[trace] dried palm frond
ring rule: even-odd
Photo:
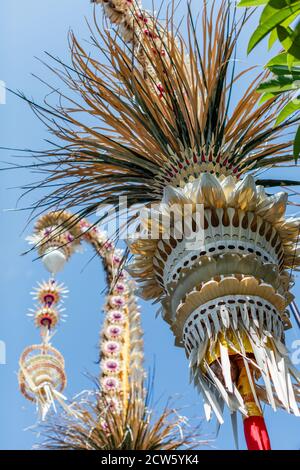
[[[207,445],[206,441],[200,439],[198,430],[191,427],[185,417],[179,415],[175,409],[166,406],[161,413],[154,416],[148,405],[148,401],[150,390],[148,390],[147,397],[135,387],[131,391],[130,398],[124,412],[119,412],[111,406],[111,402],[106,404],[106,397],[100,391],[93,394],[89,393],[81,399],[76,408],[80,413],[80,419],[74,419],[66,414],[57,419],[53,418],[50,422],[42,427],[42,434],[47,439],[41,444],[42,449],[55,450],[173,450],[183,448],[188,449],[197,448],[202,445]]]
[[[245,173],[292,160],[292,141],[288,133],[296,121],[290,118],[279,125],[275,125],[278,110],[282,105],[282,99],[276,96],[259,105],[260,96],[255,90],[263,77],[259,75],[244,92],[242,97],[233,107],[231,100],[233,90],[241,86],[248,69],[235,76],[235,50],[240,33],[247,20],[247,14],[236,20],[235,8],[223,0],[219,9],[213,3],[210,10],[204,1],[202,19],[202,31],[198,32],[189,4],[187,8],[187,31],[185,35],[175,28],[174,1],[167,10],[165,23],[161,23],[157,17],[153,16],[150,29],[145,30],[143,22],[137,23],[142,41],[128,45],[117,30],[100,29],[95,16],[96,32],[90,31],[95,51],[92,57],[79,43],[73,33],[69,36],[72,63],[69,67],[55,58],[58,68],[51,68],[66,86],[69,96],[51,86],[52,93],[58,93],[59,106],[42,105],[26,100],[58,140],[51,149],[35,155],[36,162],[30,167],[42,174],[43,182],[30,185],[25,189],[49,188],[49,193],[33,206],[35,210],[77,208],[79,218],[96,212],[99,202],[117,205],[120,196],[126,196],[128,206],[160,200],[165,185],[179,185],[198,177],[203,172],[239,176]],[[259,183],[266,186],[281,185],[280,180],[260,179]],[[140,57],[145,57],[152,73],[146,75]],[[300,183],[284,180],[283,185]]]

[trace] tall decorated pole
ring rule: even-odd
[[[59,105],[50,125],[52,131],[60,140],[60,145],[42,153],[41,171],[48,170],[47,185],[55,183],[56,189],[41,201],[45,206],[76,207],[79,219],[96,212],[99,202],[119,207],[120,197],[126,198],[130,213],[127,226],[133,221],[139,230],[129,236],[129,247],[134,259],[128,268],[139,284],[142,297],[160,302],[162,315],[174,334],[176,345],[184,348],[189,361],[191,377],[204,400],[204,410],[208,420],[213,413],[222,424],[224,405],[230,410],[234,427],[237,411],[243,416],[246,441],[249,449],[265,450],[271,448],[261,405],[267,402],[274,410],[280,408],[299,416],[299,373],[290,361],[285,344],[285,330],[291,327],[287,308],[294,299],[290,291],[293,281],[291,272],[299,267],[299,219],[286,216],[288,199],[286,190],[274,193],[275,186],[299,185],[298,181],[262,177],[267,168],[280,168],[293,161],[289,131],[299,121],[293,116],[276,125],[277,112],[282,103],[280,96],[273,96],[261,103],[256,89],[262,77],[256,77],[238,99],[237,95],[249,69],[236,73],[235,52],[239,36],[248,20],[247,13],[237,19],[236,9],[224,0],[218,8],[203,5],[201,28],[196,25],[190,1],[187,8],[186,34],[176,27],[174,3],[168,8],[163,23],[152,13],[147,12],[135,1],[99,0],[105,13],[117,28],[117,33],[97,27],[92,39],[98,53],[93,60],[71,34],[72,70],[63,64],[59,76],[80,99],[77,106],[74,96],[59,95]],[[53,109],[29,103],[44,119]],[[109,62],[101,64],[99,53]]]

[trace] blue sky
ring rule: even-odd
[[[36,422],[35,407],[21,396],[18,389],[17,375],[19,355],[26,346],[39,342],[39,334],[25,313],[33,305],[29,293],[36,282],[48,277],[40,262],[33,260],[33,255],[21,256],[27,247],[24,237],[30,233],[32,226],[26,227],[29,213],[25,211],[6,211],[15,207],[20,193],[19,187],[35,178],[26,170],[0,173],[1,264],[0,275],[1,296],[0,341],[5,341],[7,353],[6,365],[0,365],[0,449],[30,449],[38,440],[34,426]],[[47,71],[35,57],[45,59],[44,50],[68,62],[67,32],[71,27],[82,41],[89,38],[85,18],[92,19],[92,7],[88,0],[30,0],[16,2],[2,0],[0,19],[0,77],[12,90],[21,90],[39,102],[48,91],[32,74],[48,78]],[[87,248],[84,254],[75,255],[59,278],[65,282],[71,291],[65,305],[69,316],[65,324],[61,324],[52,343],[64,354],[68,379],[66,394],[70,397],[91,385],[84,373],[98,374],[97,351],[98,334],[102,319],[104,276],[99,261],[95,259],[88,263],[93,253]],[[141,302],[145,340],[146,367],[156,366],[155,397],[160,399],[161,407],[168,396],[177,397],[183,413],[199,421],[203,419],[201,400],[189,383],[187,362],[183,350],[174,347],[172,335],[167,326],[160,318],[155,319],[155,306]],[[9,94],[5,105],[0,105],[0,146],[6,147],[42,149],[47,145],[43,141],[47,136],[45,129],[26,105],[19,99]],[[266,408],[266,420],[269,430],[273,449],[298,449],[300,445],[299,430],[300,420],[281,412],[275,414]],[[238,55],[242,67],[246,63],[263,65],[267,58],[263,45],[248,58],[244,55],[248,38],[256,19],[252,19],[241,40]],[[212,444],[216,449],[234,449],[229,415],[221,429],[218,437]],[[213,438],[215,423],[207,425],[203,420],[203,432],[205,438]],[[288,347],[300,336],[296,326],[287,336]],[[13,151],[1,151],[0,160],[12,161]],[[295,177],[295,170],[285,170],[281,175]],[[30,202],[30,197],[18,204],[20,209]],[[244,448],[242,430],[240,429],[241,448]],[[143,5],[148,8],[152,1],[146,0]]]

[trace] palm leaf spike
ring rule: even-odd
[[[259,186],[253,177],[261,168],[292,160],[292,143],[288,133],[297,120],[287,119],[279,125],[275,124],[277,112],[282,103],[281,98],[276,96],[259,105],[260,95],[256,92],[259,76],[233,108],[230,100],[231,91],[237,82],[233,78],[233,56],[239,34],[248,17],[237,23],[227,2],[222,2],[220,8],[211,10],[204,4],[202,22],[203,37],[200,45],[192,13],[188,11],[186,41],[174,27],[174,14],[170,13],[163,29],[172,31],[161,38],[167,60],[153,50],[153,40],[147,34],[139,44],[154,72],[146,76],[139,66],[135,66],[132,52],[118,35],[98,29],[93,36],[94,45],[108,59],[108,64],[101,64],[86,53],[72,34],[71,39],[72,67],[61,64],[60,78],[83,99],[84,105],[60,95],[66,104],[54,109],[30,104],[64,145],[45,152],[40,157],[43,161],[34,165],[46,178],[46,185],[57,187],[48,195],[42,198],[38,207],[76,207],[79,219],[97,211],[99,201],[118,206],[119,196],[126,196],[129,206],[154,202],[157,214],[171,215],[172,203],[176,202],[179,221],[186,222],[188,233],[203,235],[195,249],[188,249],[187,234],[166,236],[167,228],[159,222],[159,240],[136,238],[129,244],[134,260],[130,271],[140,284],[145,297],[162,300],[164,317],[173,330],[177,345],[185,347],[195,384],[204,397],[207,419],[214,412],[221,423],[224,402],[233,414],[239,410],[243,415],[249,448],[268,448],[268,440],[252,433],[253,424],[266,436],[260,402],[262,398],[274,408],[279,405],[289,412],[299,415],[296,384],[300,376],[291,365],[284,344],[284,330],[290,326],[286,308],[291,301],[289,269],[300,265],[297,239],[299,219],[285,218],[287,199],[285,192],[268,196],[263,187],[275,186],[274,180],[260,179]],[[150,214],[139,222],[148,231],[157,223]],[[191,220],[184,218],[184,207],[191,205],[193,216]],[[163,97],[154,92],[153,81],[162,85]],[[85,124],[84,115],[95,118],[95,125]],[[257,383],[260,378],[265,382],[262,389]],[[196,204],[204,205],[200,214]]]
[[[200,440],[194,430],[189,430],[186,421],[173,408],[166,408],[155,420],[147,404],[152,389],[148,388],[146,400],[138,400],[136,395],[131,388],[126,414],[115,413],[112,407],[107,406],[104,410],[105,399],[100,392],[95,392],[94,401],[89,393],[87,397],[83,396],[77,406],[81,412],[80,419],[75,420],[68,414],[61,415],[59,420],[49,421],[43,428],[46,439],[42,444],[42,449],[57,450],[151,450],[155,451],[160,450],[193,449],[197,445],[204,445],[208,443]]]

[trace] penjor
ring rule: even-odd
[[[262,402],[299,416],[299,372],[292,366],[285,344],[285,330],[291,326],[287,309],[293,299],[290,290],[293,284],[291,272],[299,266],[299,219],[286,217],[287,193],[273,191],[273,187],[299,185],[299,181],[264,179],[261,175],[267,169],[293,163],[289,132],[300,119],[293,116],[278,125],[275,120],[283,104],[279,95],[271,96],[262,103],[256,89],[262,77],[258,75],[238,100],[234,94],[238,80],[250,70],[236,74],[234,56],[239,35],[247,21],[247,13],[237,20],[235,8],[223,0],[218,9],[203,4],[201,28],[197,27],[189,1],[185,33],[175,26],[174,10],[168,10],[163,23],[152,13],[144,10],[137,0],[96,0],[117,29],[117,34],[99,28],[93,37],[95,46],[109,64],[93,59],[71,35],[72,71],[63,71],[60,75],[68,86],[78,94],[78,104],[58,106],[52,131],[60,140],[60,145],[45,152],[43,163],[34,166],[48,171],[47,186],[57,188],[42,201],[50,207],[55,199],[63,209],[76,206],[78,218],[97,211],[99,201],[118,207],[120,196],[125,197],[130,208],[143,203],[144,209],[130,219],[138,220],[138,231],[128,244],[134,260],[128,269],[139,284],[142,297],[161,302],[163,318],[168,322],[175,337],[176,345],[185,349],[190,365],[191,377],[202,396],[207,420],[214,413],[222,424],[224,404],[230,409],[234,423],[238,411],[243,417],[248,449],[270,449],[270,443],[262,412]],[[53,113],[53,108],[39,108],[31,103],[38,114]],[[66,97],[60,96],[59,103]]]

